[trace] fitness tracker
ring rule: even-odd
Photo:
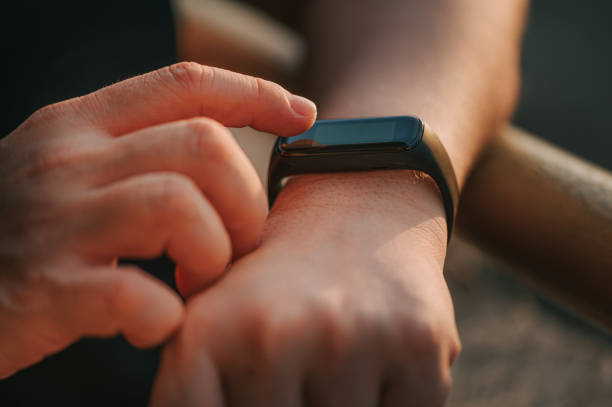
[[[443,146],[433,131],[418,118],[407,116],[316,121],[312,128],[304,133],[296,136],[279,138],[273,148],[268,175],[268,195],[271,206],[282,188],[284,180],[288,177],[300,174],[344,172],[403,169],[419,170],[431,176],[437,185],[442,197],[446,214],[448,237],[450,239],[456,212],[458,196],[457,182],[451,162]]]

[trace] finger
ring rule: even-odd
[[[185,272],[193,274],[191,282],[199,280],[199,287],[192,287],[195,291],[218,277],[225,269],[231,257],[231,247],[228,235],[218,214],[193,182],[185,176],[175,173],[151,173],[126,179],[100,189],[89,196],[80,215],[85,226],[75,235],[79,237],[81,252],[90,258],[105,260],[117,257],[152,258],[166,252]]]
[[[0,379],[63,349],[84,336],[112,336],[122,333],[134,346],[145,347],[157,345],[169,338],[182,322],[184,307],[177,295],[166,285],[134,267],[122,267],[118,269],[112,266],[86,268],[82,265],[64,264],[60,266],[56,264],[38,269],[35,286],[14,296],[19,312],[9,313],[4,329],[9,337],[3,343],[0,361]],[[12,318],[16,319],[16,324],[10,324]]]
[[[182,323],[184,307],[178,296],[166,285],[136,267],[123,266],[118,268],[110,267],[102,267],[92,270],[62,273],[61,283],[56,290],[56,303],[54,319],[59,327],[65,332],[70,332],[76,339],[83,336],[111,336],[121,333],[133,345],[139,347],[149,347],[157,345],[168,339]]]
[[[190,299],[188,306],[188,315],[183,332],[187,349],[198,349],[205,350],[205,354],[190,353],[185,359],[193,360],[210,355],[217,368],[222,386],[226,406],[241,407],[257,406],[276,407],[302,407],[302,376],[304,362],[301,353],[306,346],[299,345],[305,338],[300,333],[307,330],[295,319],[295,314],[287,315],[274,315],[273,308],[262,303],[244,302],[240,295],[236,295],[228,285],[228,281],[241,282],[232,279],[237,274],[228,274],[228,276],[205,292]]]
[[[199,118],[185,121],[174,122],[144,129],[117,139],[110,151],[111,155],[99,160],[99,167],[94,169],[98,182],[106,184],[136,175],[152,172],[167,171],[181,173],[192,179],[219,213],[231,238],[234,257],[239,257],[255,248],[260,239],[267,213],[267,199],[258,175],[250,162],[231,134],[225,127],[210,119]]]
[[[165,122],[200,116],[207,116],[231,127],[251,126],[259,130],[282,135],[298,134],[308,129],[312,124],[316,115],[316,109],[313,103],[303,98],[291,94],[275,83],[217,68],[183,62],[114,84],[77,100],[79,106],[96,125],[115,135],[118,135]]]
[[[193,348],[183,340],[184,335],[180,334],[176,339],[166,346],[163,352],[158,373],[154,382],[150,403],[150,407],[173,407],[177,406],[188,407],[221,407],[226,405],[223,398],[222,386],[215,365],[204,349],[197,349],[192,353]]]

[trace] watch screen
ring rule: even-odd
[[[312,128],[304,133],[296,136],[281,139],[281,146],[285,151],[304,150],[321,150],[327,148],[335,150],[342,148],[346,149],[364,147],[375,145],[380,146],[411,147],[420,140],[421,124],[419,119],[411,117],[385,117],[383,118],[349,119],[341,120],[322,120],[316,121]]]

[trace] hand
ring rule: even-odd
[[[182,320],[183,304],[170,289],[134,267],[116,267],[116,257],[149,258],[166,252],[181,266],[177,274],[179,288],[188,296],[222,274],[230,260],[250,251],[258,244],[267,212],[267,201],[255,171],[224,125],[235,127],[248,125],[277,134],[294,134],[308,129],[316,114],[312,103],[292,95],[279,86],[266,81],[192,63],[182,63],[113,85],[98,92],[41,109],[0,143],[0,327],[0,379],[63,348],[84,335],[107,336],[122,333],[135,346],[148,346],[160,343],[174,331]]]
[[[185,323],[179,335],[166,347],[152,396],[151,406],[265,407],[321,406],[443,406],[450,384],[450,367],[460,348],[450,296],[442,272],[446,242],[444,214],[438,193],[432,183],[404,171],[299,177],[282,192],[270,216],[261,246],[237,262],[220,282],[189,300]]]

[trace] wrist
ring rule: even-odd
[[[347,256],[353,257],[373,254],[396,257],[429,258],[441,267],[444,261],[447,239],[446,224],[441,197],[433,180],[417,172],[408,170],[306,175],[293,177],[279,196],[267,222],[263,244],[288,243],[294,246],[306,247],[317,252],[332,245],[336,253],[347,249]]]

